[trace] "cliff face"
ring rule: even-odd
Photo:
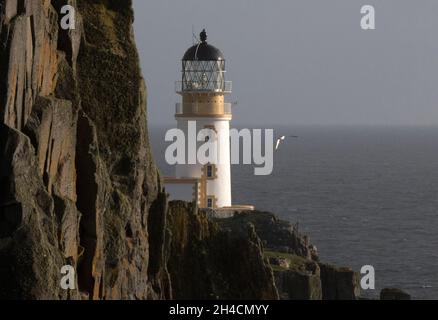
[[[222,220],[208,219],[208,214],[182,202],[168,202],[152,157],[148,137],[146,114],[146,89],[141,74],[132,30],[133,14],[130,0],[0,0],[0,299],[167,299],[172,298],[195,299],[284,299],[354,298],[354,277],[349,273],[318,264],[316,250],[287,223],[268,213],[245,214]],[[67,31],[60,28],[60,8],[67,3],[76,8],[76,29]],[[65,265],[73,266],[76,272],[75,290],[65,290],[60,287],[61,269]]]
[[[132,31],[133,14],[130,1],[108,0],[42,0],[36,1],[0,0],[0,282],[0,299],[157,299],[177,297],[196,298],[277,298],[272,269],[264,262],[260,240],[252,230],[238,237],[220,230],[219,226],[186,204],[172,203],[169,208],[149,147],[146,117],[146,92]],[[76,7],[76,30],[66,31],[60,28],[60,9],[65,3]],[[69,264],[76,269],[76,290],[67,291],[60,288],[61,267]]]
[[[0,17],[0,148],[2,155],[0,159],[0,282],[2,286],[0,296],[6,298],[73,298],[88,297],[98,299],[162,297],[166,290],[149,283],[148,267],[149,263],[148,216],[151,206],[163,214],[165,209],[154,204],[160,197],[161,188],[157,171],[153,162],[147,137],[146,114],[146,90],[140,72],[137,53],[132,34],[133,14],[130,1],[92,1],[42,0],[36,1],[2,0]],[[59,287],[60,269],[65,264],[73,265],[77,271],[79,291],[66,292]],[[66,31],[59,27],[60,7],[70,3],[78,9],[76,30]]]
[[[263,254],[263,245],[253,226],[249,224],[239,224],[239,228],[233,229],[223,228],[219,221],[211,221],[205,212],[197,210],[192,205],[181,202],[172,202],[168,215],[168,258],[168,267],[175,299],[279,299],[272,271]]]
[[[307,236],[300,233],[295,226],[286,221],[281,220],[272,213],[255,211],[235,215],[234,217],[217,221],[221,228],[235,234],[241,234],[240,230],[248,226],[252,227],[263,245],[262,253],[266,262],[273,270],[276,288],[280,299],[291,300],[349,300],[358,299],[360,295],[359,275],[350,268],[341,268],[320,262],[316,248],[310,242]]]

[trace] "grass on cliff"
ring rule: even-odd
[[[265,250],[264,253],[264,257],[268,259],[273,258],[280,258],[287,259],[289,262],[289,268],[281,267],[283,266],[275,265],[271,264],[272,269],[275,271],[296,270],[300,270],[309,262],[305,258],[295,255],[287,253],[273,251]]]

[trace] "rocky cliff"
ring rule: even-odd
[[[186,243],[189,248],[196,242],[211,254],[198,269],[200,277],[204,268],[214,268],[216,253],[210,249],[219,247],[227,238],[205,220],[201,220],[186,207],[176,206],[167,212],[167,201],[150,151],[146,118],[146,91],[139,67],[139,61],[132,33],[133,14],[130,1],[107,0],[97,1],[38,0],[34,1],[1,0],[0,8],[0,189],[0,298],[39,299],[155,299],[194,295],[196,287],[186,292],[184,282],[173,276],[175,290],[172,288],[168,265],[173,275],[181,273],[181,278],[190,273],[190,266],[197,257],[196,247],[182,253],[180,258],[169,254]],[[260,244],[247,239],[241,245],[241,254],[250,261],[255,254],[254,269],[263,276],[255,285],[266,286],[267,294],[259,294],[254,286],[248,297],[276,297],[269,267],[265,266],[260,255]],[[68,3],[76,8],[76,29],[67,31],[60,28],[60,8]],[[77,273],[76,290],[66,291],[59,286],[62,265],[72,265]],[[231,240],[222,246],[222,254],[237,243]],[[222,285],[222,277],[210,281],[210,286]],[[226,297],[228,288],[224,286],[216,291]],[[206,289],[195,297],[206,297],[211,293]],[[253,281],[248,279],[238,283],[244,286]],[[178,270],[180,263],[186,268]]]
[[[0,293],[1,297],[38,298],[135,298],[160,297],[161,291],[152,289],[148,279],[149,251],[148,230],[148,212],[160,196],[160,182],[151,154],[147,136],[146,115],[146,93],[132,32],[133,14],[130,1],[94,1],[40,0],[36,1],[4,0],[0,2],[1,13],[0,48],[0,120],[1,179],[0,208],[0,283],[4,284]],[[65,292],[59,287],[60,267],[67,263],[76,267],[79,291]],[[76,29],[67,31],[60,28],[60,7],[68,3],[77,8]]]
[[[308,236],[300,233],[295,226],[286,221],[281,220],[274,213],[254,211],[250,212],[237,214],[233,218],[216,220],[222,229],[227,230],[235,235],[242,235],[242,228],[251,228],[259,238],[262,244],[262,253],[265,259],[265,263],[269,265],[273,271],[276,288],[280,299],[291,300],[354,300],[360,297],[359,275],[350,268],[341,268],[320,262],[316,247],[311,244]]]
[[[147,299],[196,298],[202,299],[235,298],[271,299],[284,298],[321,298],[337,285],[324,286],[324,274],[334,274],[319,267],[316,252],[306,238],[295,233],[290,225],[266,213],[240,215],[224,220],[209,219],[208,214],[186,203],[176,202],[169,204],[153,160],[148,139],[146,101],[147,95],[132,31],[133,13],[130,1],[110,0],[0,0],[0,299]],[[60,29],[61,7],[67,4],[76,8],[76,30]],[[75,290],[65,290],[60,287],[61,269],[65,265],[72,265],[76,272]]]

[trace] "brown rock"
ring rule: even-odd
[[[236,214],[233,218],[221,220],[218,222],[224,227],[233,227],[233,225],[244,225],[249,223],[253,225],[257,233],[264,243],[265,247],[269,250],[293,254],[298,256],[317,261],[318,257],[315,247],[309,243],[308,237],[299,233],[297,229],[290,222],[279,219],[275,214],[268,212],[253,211],[251,212]]]
[[[28,137],[4,124],[0,124],[0,149],[2,153],[0,160],[0,180],[1,184],[0,203],[0,263],[0,282],[2,286],[0,290],[0,299],[35,299],[74,298],[78,293],[61,290],[59,283],[61,278],[60,269],[66,262],[60,249],[59,251],[53,200],[47,192],[38,171],[35,152]]]
[[[321,282],[320,277],[318,273],[311,273],[303,272],[292,270],[281,271],[275,272],[275,277],[277,288],[280,293],[281,299],[288,300],[322,300]]]
[[[346,268],[333,266],[328,264],[318,263],[321,270],[321,278],[323,297],[324,300],[355,300],[359,298],[360,294],[360,279],[358,273],[354,272],[351,268]]]
[[[133,14],[130,1],[79,1],[77,8],[77,29],[73,31],[60,30],[58,11],[62,5],[69,3],[76,6],[76,1],[58,0],[27,1],[20,4],[13,0],[1,0],[0,6],[0,115],[2,130],[0,138],[1,167],[1,202],[0,252],[2,259],[0,278],[5,279],[2,296],[21,298],[48,298],[139,299],[170,296],[170,284],[162,279],[162,274],[151,274],[156,280],[154,286],[148,279],[149,251],[148,216],[151,206],[161,194],[159,177],[153,161],[147,136],[146,115],[146,92],[132,33]],[[78,290],[66,293],[59,287],[60,268],[67,263],[77,267]],[[165,206],[156,208],[156,215],[165,216]]]
[[[69,199],[74,202],[76,201],[76,169],[75,165],[76,147],[76,121],[77,116],[73,109],[70,101],[51,98],[46,98],[38,97],[34,105],[32,112],[23,131],[30,137],[36,149],[37,153],[39,172],[46,184],[49,194],[55,193],[59,196]]]
[[[276,289],[272,272],[269,265],[265,263],[261,242],[252,226],[248,225],[232,230],[223,228],[217,223],[209,220],[205,212],[197,210],[194,206],[180,202],[172,202],[169,209],[168,220],[170,250],[168,250],[168,267],[175,299],[278,299],[278,294]]]
[[[394,288],[385,288],[381,290],[380,295],[380,300],[411,300],[411,296],[407,293],[400,289]]]

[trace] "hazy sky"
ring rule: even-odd
[[[174,91],[174,82],[180,79],[181,59],[186,49],[192,45],[192,25],[198,35],[202,28],[207,29],[209,43],[221,49],[227,60],[227,80],[233,80],[233,93],[227,100],[239,102],[234,111],[233,125],[282,125],[315,124],[438,125],[438,1],[432,0],[222,0],[134,0],[136,17],[135,30],[143,71],[149,90],[149,117],[151,125],[174,124],[174,104],[181,99]],[[360,28],[360,8],[364,5],[374,5],[376,10],[376,30],[364,31]]]

